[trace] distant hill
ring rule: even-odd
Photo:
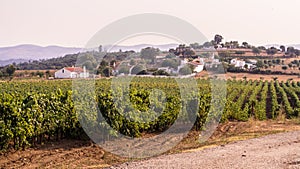
[[[7,60],[0,60],[0,66],[4,66],[15,63],[18,64],[20,63],[29,61],[30,60],[22,59],[11,59]]]
[[[9,47],[0,47],[0,66],[3,66],[14,63],[19,63],[26,62],[30,60],[38,60],[55,58],[62,57],[68,54],[74,54],[85,51],[98,50],[98,48],[92,49],[85,49],[74,47],[49,46],[44,47],[35,45],[25,44],[21,45]],[[179,45],[177,44],[166,44],[160,45],[142,44],[138,44],[140,45],[126,46],[121,46],[115,45],[117,46],[108,45],[103,47],[103,49],[109,52],[117,52],[120,50],[124,51],[128,51],[132,50],[136,52],[138,52],[142,49],[147,47],[151,47],[158,48],[163,51],[167,51],[171,48],[175,48]]]
[[[35,45],[29,45],[25,44],[27,45],[21,45],[10,47],[1,47],[0,50],[0,60],[4,61],[12,59],[34,60],[46,59],[58,57],[63,56],[67,54],[72,54],[77,53],[81,51],[81,48],[62,47],[58,46],[49,46],[43,47]]]

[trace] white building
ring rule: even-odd
[[[166,55],[160,55],[156,56],[156,59],[162,59],[166,58]]]
[[[203,58],[199,58],[201,59],[196,59],[191,62],[188,63],[194,66],[194,68],[193,72],[199,73],[204,70],[204,62]]]
[[[256,65],[254,65],[250,63],[246,63],[247,67],[247,69],[252,69],[256,68]]]
[[[248,63],[255,64],[253,65],[257,64],[257,60],[251,59],[247,60],[250,62]]]
[[[246,62],[242,60],[234,59],[232,59],[230,63],[230,64],[236,66],[234,67],[239,67],[243,68],[245,66]]]
[[[204,65],[197,65],[194,70],[194,72],[201,73],[199,72],[203,71],[204,67]]]
[[[86,71],[85,66],[83,69],[79,67],[66,67],[64,68],[63,68],[55,72],[55,78],[59,79],[72,78],[87,78],[89,77],[89,73]]]

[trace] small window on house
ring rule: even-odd
[[[62,73],[64,73],[65,72],[63,68]]]

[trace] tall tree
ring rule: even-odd
[[[102,51],[102,45],[100,45],[98,49],[98,52],[101,53]]]
[[[285,53],[286,49],[284,45],[282,45],[280,46],[281,52]]]
[[[293,47],[288,47],[287,50],[288,55],[289,54],[293,54],[295,50],[295,48]]]
[[[198,44],[200,43],[195,42],[197,43],[194,43],[190,44],[190,47],[194,49],[200,49],[202,47]]]
[[[262,50],[266,50],[266,47],[262,46],[259,46],[258,49]]]
[[[14,65],[9,65],[6,69],[6,72],[11,78],[15,72],[16,69]]]
[[[155,58],[158,54],[159,53],[159,49],[156,49],[152,47],[148,47],[141,50],[141,56],[144,60],[145,59],[153,61],[151,62],[154,63]]]
[[[242,44],[244,48],[249,48],[249,44],[247,42],[243,42]]]
[[[186,65],[187,66],[182,67],[179,71],[179,74],[182,75],[187,75],[192,74],[192,71],[190,67]]]
[[[285,65],[283,65],[282,68],[284,71],[287,70],[288,67]]]
[[[264,63],[260,60],[258,60],[256,64],[256,65],[258,68],[262,68],[264,65]]]
[[[213,46],[214,46],[212,42],[205,42],[203,45],[203,47],[208,48],[212,47]]]
[[[259,55],[261,51],[259,50],[261,49],[256,48],[253,48],[252,51],[257,57],[258,53]]]
[[[138,74],[144,70],[146,70],[146,68],[142,65],[137,65],[133,67],[130,73],[133,74]]]
[[[278,50],[274,47],[272,47],[266,50],[267,54],[272,55],[272,56],[276,54]]]
[[[217,34],[216,36],[215,34],[214,41],[217,43],[215,44],[220,44],[222,42],[223,38],[221,35]]]
[[[300,55],[300,50],[296,49],[295,50],[294,52],[297,57]]]

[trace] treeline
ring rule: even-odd
[[[109,68],[110,72],[114,62],[115,63],[120,62],[129,56],[135,53],[134,51],[130,51],[122,52],[123,51],[109,53],[105,53],[94,51],[90,51],[92,52],[88,52],[73,54],[68,54],[62,57],[47,59],[37,60],[20,63],[18,64],[14,63],[6,66],[0,67],[0,78],[11,78],[15,76],[18,77],[29,77],[37,76],[42,77],[51,75],[49,71],[52,70],[57,70],[66,67],[79,66],[83,67],[84,65],[89,71],[104,75],[110,74],[107,72]],[[16,70],[24,70],[24,73],[14,74]],[[102,62],[100,61],[105,61],[105,66],[98,64]],[[25,72],[28,70],[36,70],[36,72]],[[96,69],[100,67],[101,71]],[[104,68],[106,70],[103,72]]]
[[[47,59],[37,60],[25,62],[17,64],[13,64],[17,71],[18,70],[47,70],[60,69],[64,67],[69,67],[74,66],[79,63],[85,63],[81,61],[84,60],[92,62],[92,63],[87,62],[85,66],[89,67],[87,68],[92,68],[95,64],[97,65],[103,59],[104,59],[108,62],[113,61],[113,60],[118,61],[122,60],[127,57],[131,54],[135,52],[134,51],[118,52],[106,53],[102,53],[95,51],[90,51],[92,52],[88,52],[73,54],[68,54],[62,57]],[[7,67],[9,66],[4,66],[6,67],[2,67],[2,69]]]
[[[17,68],[13,65],[11,65],[4,67],[0,68],[0,78],[2,77],[9,78],[7,77],[12,78],[13,75],[16,69]]]
[[[238,73],[247,73],[254,74],[271,75],[299,75],[299,73],[295,72],[290,72],[290,73],[282,71],[274,71],[268,70],[254,69],[250,71],[248,70],[242,69],[244,68],[234,67],[229,67],[228,69],[227,67],[227,72]]]
[[[70,55],[66,55],[63,57],[55,58],[36,61],[37,60],[22,63],[18,64],[16,64],[16,68],[19,70],[43,70],[56,69],[60,69],[64,67],[68,67],[76,64],[76,59],[77,61],[78,54],[68,54]]]

